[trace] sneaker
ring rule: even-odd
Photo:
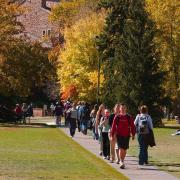
[[[110,156],[107,156],[107,160],[110,160]]]
[[[125,168],[125,166],[124,162],[120,161],[120,168],[123,169]]]
[[[111,158],[110,163],[114,163],[114,159],[113,161]]]
[[[116,164],[119,164],[120,160],[118,160],[117,159]]]
[[[103,159],[107,159],[108,158],[104,156]]]

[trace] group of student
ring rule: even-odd
[[[140,149],[139,156],[139,165],[148,164],[148,148],[149,142],[147,137],[148,137],[153,128],[152,119],[148,113],[148,109],[146,105],[141,106],[140,110],[140,114],[137,115],[135,119],[127,113],[127,108],[125,104],[116,104],[114,107],[114,111],[111,115],[108,109],[105,109],[104,104],[100,105],[98,111],[96,105],[90,114],[96,114],[94,119],[93,134],[94,139],[98,139],[100,146],[100,155],[104,155],[104,159],[108,159],[112,163],[116,161],[117,164],[120,164],[120,168],[125,169],[124,159],[125,160],[127,150],[129,147],[130,136],[134,141],[135,137],[136,132],[138,140]],[[153,145],[155,145],[155,141],[154,143]]]
[[[30,121],[30,117],[33,116],[33,106],[31,102],[28,106],[26,103],[22,103],[22,105],[18,104],[17,103],[14,109],[14,111],[16,118],[16,122],[21,121],[23,121],[23,123],[26,123],[26,117],[29,117],[29,121]]]
[[[100,155],[101,155],[112,163],[117,162],[115,163],[120,164],[120,168],[124,169],[125,165],[124,161],[126,156],[127,149],[129,148],[129,144],[130,138],[135,139],[135,135],[137,132],[137,137],[139,144],[139,165],[148,165],[148,146],[155,146],[155,142],[153,132],[153,125],[151,117],[148,113],[148,109],[146,105],[140,106],[140,112],[135,119],[127,113],[127,109],[126,105],[122,103],[123,104],[116,104],[113,109],[113,113],[110,114],[110,111],[102,104],[98,107],[96,104],[91,112],[90,116],[92,120],[92,124],[93,138],[99,141],[100,147]]]
[[[77,103],[79,104],[73,103],[68,103],[68,108],[65,108],[64,104],[64,110],[66,122],[68,121],[70,133],[70,137],[74,137],[77,126],[79,132],[81,132],[86,135],[88,127],[89,122],[90,122],[92,129],[94,139],[99,141],[100,147],[100,154],[103,158],[108,160],[112,163],[117,162],[115,163],[120,164],[120,168],[124,169],[125,165],[124,161],[126,156],[127,149],[129,148],[129,143],[130,139],[135,140],[135,134],[137,134],[137,138],[139,143],[139,165],[144,165],[148,164],[148,145],[154,146],[155,145],[153,133],[152,128],[153,130],[153,125],[151,117],[148,113],[148,109],[146,105],[140,106],[140,112],[135,119],[127,113],[127,109],[126,105],[122,103],[120,104],[116,104],[113,109],[113,114],[106,108],[104,104],[101,104],[98,108],[98,105],[94,105],[94,108],[90,112],[90,107],[88,103],[82,102]],[[153,137],[149,142],[150,136]]]

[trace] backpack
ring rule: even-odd
[[[149,130],[148,129],[148,116],[146,115],[141,116],[137,117],[139,118],[138,127],[138,133],[141,134],[148,134]]]

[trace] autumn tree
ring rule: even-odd
[[[14,44],[15,44],[16,40],[15,35],[19,34],[22,30],[22,25],[16,21],[16,17],[21,11],[19,7],[15,4],[8,4],[8,1],[4,0],[0,0],[0,5],[1,3],[0,10],[0,43],[1,41],[0,48],[0,65],[2,66],[3,64],[7,59],[6,55],[10,47]],[[0,67],[0,81],[1,79],[0,88],[0,93],[5,93],[9,92],[7,91],[10,85],[9,86],[9,81],[7,76],[5,71],[4,73]]]
[[[162,61],[161,64],[161,68],[167,72],[166,83],[164,84],[166,91],[166,95],[171,97],[173,104],[174,114],[180,116],[180,62],[180,58],[179,49],[180,47],[179,42],[180,38],[179,33],[179,25],[180,19],[179,2],[176,0],[163,0],[165,1],[157,0],[147,0],[147,9],[151,15],[151,16],[156,23],[158,28],[159,32],[156,37],[156,41],[159,43],[160,47],[159,49],[161,53],[161,57]]]
[[[65,37],[66,41],[65,46],[60,55],[59,59],[58,76],[60,81],[61,87],[61,92],[63,93],[72,86],[75,86],[78,96],[77,98],[86,100],[91,101],[96,101],[97,83],[97,79],[98,61],[99,55],[95,43],[96,37],[102,30],[104,22],[105,13],[101,12],[102,13],[93,13],[89,16],[79,20],[73,25],[69,28],[65,28]],[[74,96],[70,98],[75,98]]]
[[[55,67],[49,62],[48,57],[48,50],[37,43],[33,44],[23,39],[17,39],[15,43],[11,45],[12,46],[8,49],[7,53],[4,54],[6,59],[0,66],[1,72],[5,74],[5,75],[7,86],[5,93],[8,95],[15,94],[18,96],[25,97],[31,96],[32,97],[37,97],[38,92],[40,94],[42,93],[42,89],[46,86],[47,82],[50,81],[54,80],[55,74]]]

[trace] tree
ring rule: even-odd
[[[0,54],[2,59],[3,53],[4,52],[5,52],[11,44],[11,43],[14,39],[14,35],[15,35],[19,34],[22,30],[23,27],[22,26],[19,22],[16,21],[16,18],[17,14],[21,13],[23,11],[15,4],[11,4],[9,5],[7,0],[0,0],[0,5],[1,3],[0,10],[0,43],[1,41],[0,50]]]
[[[108,14],[106,18],[106,22],[103,33],[102,32],[96,42],[98,47],[101,58],[104,65],[103,71],[104,73],[105,78],[103,95],[104,95],[104,102],[109,105],[108,106],[112,108],[116,102],[117,100],[116,95],[113,88],[117,86],[118,79],[117,72],[119,72],[118,66],[117,65],[117,61],[120,61],[114,56],[116,56],[116,52],[115,50],[118,45],[118,41],[117,41],[122,35],[124,27],[124,24],[127,17],[128,13],[129,2],[124,0],[101,0],[100,4],[99,5],[100,8],[105,8],[108,12]]]
[[[3,63],[0,65],[0,69],[3,74],[5,75],[7,86],[1,93],[3,93],[3,92],[7,95],[17,94],[15,95],[17,96],[24,97],[28,97],[29,96],[35,98],[39,97],[38,96],[38,95],[43,94],[43,88],[44,90],[48,82],[49,81],[54,81],[54,80],[56,76],[55,71],[55,67],[49,62],[48,57],[48,50],[37,43],[33,44],[23,39],[17,39],[15,43],[10,46],[8,50],[4,55],[5,59]]]
[[[110,34],[113,39],[114,44],[113,49],[113,57],[108,54],[107,58],[110,58],[113,71],[114,79],[112,79],[114,87],[112,92],[115,94],[115,100],[119,102],[125,102],[128,106],[130,112],[134,115],[137,113],[139,105],[146,104],[149,108],[150,112],[155,120],[160,120],[159,116],[160,114],[159,110],[159,106],[161,103],[163,95],[162,94],[162,86],[163,74],[159,68],[159,64],[160,60],[157,52],[156,51],[156,46],[154,42],[154,38],[156,31],[156,27],[154,23],[150,19],[145,9],[145,3],[143,0],[121,1],[118,3],[114,0],[111,5],[112,7],[110,12],[109,19],[106,30],[107,29],[112,31],[106,31],[104,32]],[[118,26],[117,19],[114,19],[114,14],[119,15],[119,29]],[[112,28],[115,24],[118,28]],[[102,40],[101,44],[105,44]],[[111,45],[107,43],[107,47]],[[108,23],[111,21],[113,23]],[[114,9],[112,5],[114,5]]]
[[[21,9],[15,4],[11,4],[9,5],[7,0],[0,0],[0,5],[1,3],[0,10],[0,43],[1,41],[0,48],[0,66],[4,65],[3,64],[7,59],[7,57],[5,55],[8,51],[11,46],[15,44],[16,40],[15,35],[19,34],[22,30],[22,25],[16,21],[16,17],[21,11]],[[0,88],[0,93],[7,94],[9,90],[8,90],[10,86],[8,78],[5,71],[4,73],[0,67],[0,81],[1,79]]]
[[[147,0],[147,9],[154,21],[156,22],[159,32],[156,36],[156,41],[160,44],[161,60],[161,68],[167,72],[167,75],[165,85],[166,94],[171,97],[172,101],[174,114],[180,116],[180,63],[179,58],[180,60],[179,47],[179,15],[180,15],[178,7],[179,3],[175,0],[163,0],[165,1],[157,0]]]
[[[65,30],[65,35],[66,43],[64,49],[60,54],[59,60],[58,75],[59,80],[61,85],[61,91],[63,94],[67,94],[66,92],[70,87],[74,87],[76,90],[76,95],[79,95],[71,98],[83,100],[96,101],[97,81],[98,61],[99,55],[98,57],[98,52],[95,45],[95,38],[102,30],[104,22],[105,13],[93,13],[88,17],[83,18],[78,21],[73,25]]]

